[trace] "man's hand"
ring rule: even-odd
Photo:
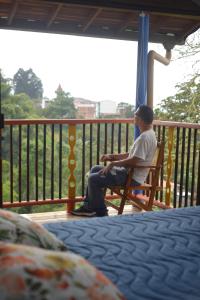
[[[111,161],[113,159],[113,155],[111,154],[105,154],[101,156],[100,161],[104,162],[109,161]]]
[[[113,167],[114,165],[111,161],[111,163],[99,171],[99,174],[102,175],[107,175],[107,174]]]

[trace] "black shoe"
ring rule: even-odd
[[[77,216],[84,216],[91,217],[96,216],[96,212],[95,212],[83,205],[84,206],[79,207],[81,208],[75,209],[70,213]]]
[[[108,211],[104,211],[106,212],[97,212],[96,215],[98,217],[110,216],[108,215]]]

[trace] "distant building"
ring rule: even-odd
[[[96,109],[97,105],[96,102],[89,100],[81,98],[74,98],[74,104],[77,111],[76,114],[76,118],[92,119],[96,117],[96,113],[97,107]]]
[[[100,115],[105,114],[116,114],[117,110],[117,105],[115,101],[109,100],[106,100],[98,102],[101,104],[99,104],[100,108],[99,106],[99,111]]]

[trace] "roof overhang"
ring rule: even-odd
[[[24,30],[40,32],[44,32],[96,37],[117,39],[135,41],[138,39],[138,15],[142,12],[149,14],[150,20],[150,42],[162,43],[167,49],[171,49],[176,44],[180,45],[184,43],[186,38],[200,27],[200,0],[175,0],[171,1],[167,0],[159,0],[155,1],[145,0],[142,1],[138,0],[101,0],[97,1],[87,0],[19,0],[0,0],[0,28],[5,29]]]

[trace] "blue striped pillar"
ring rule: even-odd
[[[137,68],[137,73],[136,94],[136,101],[135,105],[136,109],[141,105],[143,105],[147,103],[147,97],[146,99],[147,91],[147,66],[148,62],[147,59],[148,51],[149,29],[149,16],[148,16],[143,13],[141,13],[139,17],[139,32],[138,47]],[[135,125],[134,135],[135,139],[139,136],[140,132],[138,127],[136,126]]]

